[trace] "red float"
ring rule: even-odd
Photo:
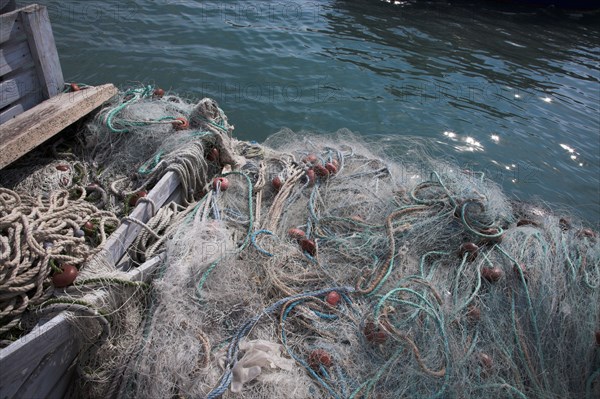
[[[483,243],[500,243],[502,240],[502,235],[497,236],[496,235],[500,232],[497,228],[486,228],[488,229],[484,229],[480,230],[480,234],[481,233],[488,236],[495,236],[497,237],[483,237],[483,240],[482,238]]]
[[[175,118],[172,123],[172,124],[176,131],[177,130],[185,130],[189,129],[190,126],[188,121],[186,118],[180,117],[179,118]]]
[[[213,189],[222,191],[226,191],[227,190],[229,186],[229,182],[227,178],[223,177],[218,177],[213,180]]]
[[[517,224],[518,227],[522,226],[531,225],[535,227],[539,227],[539,225],[537,222],[530,220],[526,219],[522,219],[518,221]]]
[[[328,177],[330,173],[328,169],[325,167],[319,164],[318,164],[313,167],[316,175],[322,178],[326,178]]]
[[[314,154],[310,154],[303,158],[303,162],[313,164],[317,162],[318,160],[317,156]]]
[[[308,178],[308,183],[309,185],[313,185],[316,179],[315,175],[315,171],[312,169],[308,169],[306,172],[307,180]]]
[[[475,323],[479,321],[481,317],[481,312],[480,308],[474,305],[470,305],[467,310],[467,314],[466,315],[469,321],[473,323]]]
[[[313,370],[318,371],[320,366],[329,367],[332,365],[332,361],[331,357],[329,353],[322,349],[315,349],[310,353],[308,358],[308,362],[310,366]]]
[[[275,190],[275,191],[279,191],[283,185],[283,183],[282,179],[278,176],[277,176],[272,179],[272,185]]]
[[[304,238],[305,238],[305,232],[297,228],[292,228],[288,230],[288,236],[293,239],[300,240]]]
[[[220,161],[220,153],[218,149],[217,148],[213,148],[209,153],[207,156],[207,159],[212,162],[219,163]]]
[[[566,231],[570,229],[571,227],[571,221],[565,218],[560,218],[559,223],[559,227],[560,227],[562,231]]]
[[[596,237],[596,233],[592,230],[588,228],[584,228],[577,233],[577,236],[580,237],[594,238]]]
[[[129,200],[129,205],[133,207],[134,205],[135,207],[139,199],[147,196],[147,191],[143,190],[140,191],[132,195]]]
[[[363,331],[366,338],[369,342],[377,344],[382,344],[387,340],[387,336],[386,332],[382,330],[380,326],[376,326],[374,322],[370,321],[366,323]]]
[[[311,256],[315,256],[317,251],[316,249],[316,245],[314,241],[305,238],[300,240],[300,245],[303,251],[304,251],[308,252]]]
[[[164,96],[165,92],[162,88],[156,88],[153,92],[153,96],[157,98],[162,98]]]
[[[481,274],[483,278],[490,282],[496,282],[501,279],[503,275],[503,270],[498,267],[483,267],[481,270]]]
[[[337,306],[339,303],[341,299],[341,295],[336,291],[331,291],[326,295],[325,300],[329,305],[333,306]]]
[[[57,288],[63,288],[71,285],[75,280],[78,274],[78,269],[72,265],[67,264],[62,266],[62,272],[54,274],[52,278],[53,285]]]
[[[491,356],[485,353],[480,353],[479,356],[479,361],[482,366],[487,370],[491,370],[493,366],[493,360]]]
[[[325,167],[331,175],[333,175],[337,173],[338,169],[333,163],[327,163],[326,162]]]
[[[95,225],[90,221],[87,221],[83,226],[83,228],[84,232],[88,235],[92,235],[93,234],[95,229]]]

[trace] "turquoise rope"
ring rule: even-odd
[[[421,294],[409,288],[397,288],[387,293],[377,304],[375,312],[375,321],[379,318],[380,309],[388,298],[394,302],[417,308],[423,311],[433,319],[439,330],[443,342],[444,350],[444,355],[446,363],[446,372],[444,375],[444,383],[436,393],[429,398],[433,399],[442,398],[449,384],[449,376],[451,373],[451,367],[449,343],[445,332],[443,315],[438,313],[432,303]],[[397,292],[408,292],[420,298],[431,310],[417,303],[405,300],[389,297]]]
[[[425,261],[429,256],[436,255],[441,255],[446,256],[451,254],[450,252],[442,251],[431,251],[426,253],[421,257],[420,262],[420,269],[421,277],[425,278],[425,268],[424,270]],[[431,270],[432,274],[433,270]]]
[[[138,173],[145,175],[151,173],[156,167],[158,165],[163,154],[163,150],[161,150],[157,152],[157,153],[154,157],[145,163],[138,169]],[[149,167],[148,163],[151,162],[150,166]]]
[[[272,236],[274,236],[274,233],[268,230],[263,229],[256,232],[252,234],[251,239],[251,241],[256,250],[263,254],[267,256],[271,257],[275,256],[273,254],[265,250],[258,245],[256,241],[256,237],[259,235],[264,234]]]
[[[132,95],[133,97],[127,101],[126,101],[109,111],[106,118],[106,124],[109,129],[112,133],[126,133],[130,131],[127,129],[120,129],[116,128],[113,124],[113,118],[120,112],[129,105],[139,100],[139,99],[147,97],[151,95],[153,91],[153,86],[147,86],[141,89],[131,89],[125,92],[125,96]]]
[[[297,362],[306,369],[307,372],[324,388],[329,392],[329,394],[335,398],[340,398],[338,394],[334,391],[332,387],[328,384],[302,359],[294,354],[288,346],[287,343],[287,338],[285,328],[285,321],[293,308],[307,300],[308,299],[301,299],[290,304],[284,311],[282,316],[282,320],[280,325],[281,333],[281,339],[284,346],[289,355]]]
[[[496,248],[509,259],[514,263],[519,274],[520,279],[523,285],[526,299],[533,326],[536,344],[538,355],[540,362],[540,366],[541,370],[545,370],[545,363],[543,353],[541,349],[540,336],[539,330],[537,322],[537,318],[534,311],[532,301],[529,292],[528,286],[523,273],[521,267],[517,261],[503,249],[500,245],[496,245]],[[546,384],[547,384],[546,377],[545,373],[542,373]]]
[[[484,234],[472,228],[468,221],[466,219],[465,212],[467,207],[471,204],[476,203],[473,201],[468,201],[463,204],[461,211],[461,220],[466,229],[471,233],[477,236],[487,239],[492,239],[501,237],[505,233],[501,226],[486,225],[481,227],[489,228],[493,227],[499,231],[495,234]]]

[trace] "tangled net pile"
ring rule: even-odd
[[[432,159],[409,141],[398,140],[394,152],[386,154],[380,143],[370,145],[344,130],[331,137],[280,132],[262,144],[235,141],[223,112],[209,99],[192,106],[172,95],[153,100],[148,89],[141,95],[125,94],[92,124],[90,147],[105,158],[103,173],[121,196],[150,185],[167,171],[175,171],[181,182],[181,200],[157,209],[128,253],[137,263],[159,258],[161,263],[144,301],[109,310],[112,333],[106,335],[106,342],[80,361],[86,377],[77,388],[88,397],[283,398],[481,398],[594,398],[600,396],[600,245],[596,233],[573,218],[555,215],[550,210],[508,200],[499,188],[481,174]],[[135,178],[119,181],[118,172],[139,168]],[[98,267],[96,280],[115,273]],[[190,128],[173,130],[176,117]]]

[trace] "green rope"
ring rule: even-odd
[[[120,129],[114,126],[113,121],[114,117],[124,109],[131,104],[143,98],[151,96],[153,92],[154,88],[151,86],[145,86],[147,87],[136,89],[131,89],[125,92],[124,96],[126,97],[130,95],[133,97],[126,101],[109,111],[106,117],[105,121],[108,128],[112,133],[126,133],[130,131],[125,128]]]
[[[540,363],[541,370],[545,370],[545,364],[543,354],[541,347],[539,330],[537,322],[537,318],[533,308],[533,304],[529,292],[528,285],[526,281],[521,267],[518,262],[499,245],[496,245],[496,248],[509,259],[513,262],[516,267],[522,284],[524,288],[525,296],[531,319],[533,327],[537,350]],[[547,385],[546,374],[542,373],[544,379]]]
[[[146,289],[150,288],[149,284],[143,282],[133,281],[109,277],[100,277],[96,278],[93,278],[77,281],[73,284],[76,286],[92,285],[105,284],[120,285],[130,287],[136,287],[134,288],[140,287]]]
[[[145,163],[138,169],[138,173],[142,175],[146,175],[152,172],[156,167],[159,163],[161,158],[165,151],[161,150],[157,152],[155,156]]]
[[[44,302],[38,306],[39,310],[45,308],[51,305],[59,304],[72,305],[78,305],[86,307],[93,311],[97,312],[97,313],[105,318],[109,315],[107,313],[82,300],[72,299],[57,298],[53,298]]]
[[[478,231],[472,228],[470,224],[466,219],[466,208],[471,204],[475,203],[479,204],[483,207],[479,202],[471,201],[467,201],[462,205],[461,212],[461,220],[466,229],[471,233],[477,236],[487,239],[493,239],[501,237],[504,234],[504,230],[499,226],[487,225],[482,227],[488,228],[493,227],[499,231],[494,234],[485,234]]]

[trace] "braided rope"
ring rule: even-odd
[[[84,201],[86,189],[80,188],[83,192],[80,198],[71,201],[68,191],[62,190],[51,193],[47,199],[22,195],[8,189],[0,188],[0,280],[0,333],[4,333],[17,326],[28,307],[39,305],[50,297],[55,289],[49,278],[53,269],[60,269],[55,264],[68,263],[80,268],[87,259],[99,252],[107,238],[106,225],[110,224],[114,227],[120,223],[113,213],[100,210],[93,205]],[[96,222],[98,243],[95,248],[91,247],[84,237],[78,237],[84,224],[90,221]]]

